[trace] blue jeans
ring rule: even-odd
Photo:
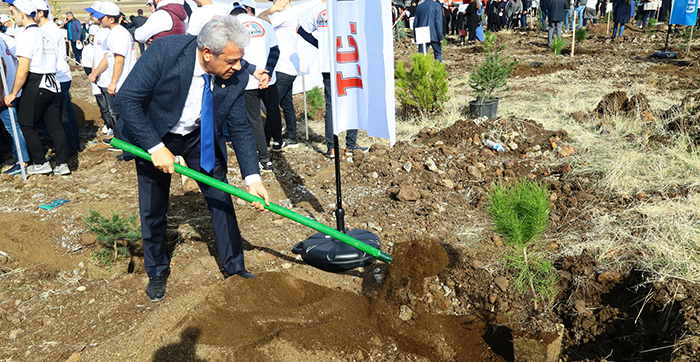
[[[570,9],[566,9],[564,12],[565,16],[564,17],[564,31],[566,31],[570,29],[571,15],[570,17],[571,11]]]
[[[615,38],[616,36],[618,26],[619,24],[619,36],[621,37],[623,36],[624,26],[625,26],[624,24],[616,23],[615,23],[613,27],[613,31],[612,38]]]
[[[334,142],[332,105],[331,100],[331,94],[330,73],[322,73],[324,86],[324,93],[326,113],[324,117],[325,123],[325,137],[327,145],[327,150],[334,149],[335,144]],[[349,149],[354,149],[356,145],[357,135],[358,131],[356,130],[348,130],[346,134],[346,147]]]
[[[279,105],[282,109],[285,120],[286,133],[286,138],[292,141],[297,141],[297,126],[296,113],[293,102],[292,94],[293,86],[296,76],[291,75],[277,71],[277,81],[276,81],[279,99]]]
[[[23,162],[29,162],[29,156],[27,151],[25,139],[19,126],[17,123],[17,113],[15,107],[3,107],[0,111],[0,117],[4,124],[5,128],[12,137],[12,153],[14,158],[19,162],[20,158],[19,160],[17,153],[17,146],[14,141],[18,142]],[[15,127],[17,131],[18,138],[16,141],[14,134],[12,125],[11,112],[14,117],[15,123]]]
[[[540,9],[541,15],[542,25],[542,29],[546,31],[547,29],[546,23],[546,19],[548,15],[548,10],[542,9]]]
[[[576,19],[579,20],[578,26],[577,29],[581,29],[583,25],[583,13],[585,9],[585,6],[579,6],[574,9],[574,13],[576,14]],[[572,16],[572,25],[570,30],[573,30],[573,28],[576,24],[573,23],[573,14]]]
[[[70,93],[71,81],[61,82],[61,91],[63,100],[62,123],[66,137],[68,149],[71,150],[80,150],[80,142],[79,129],[76,116],[72,106]]]
[[[650,15],[653,19],[655,15],[655,11],[653,10],[645,10],[643,14],[643,20],[642,18],[643,23],[642,27],[645,28],[646,28],[647,21]]]
[[[523,28],[523,29],[527,27],[527,23],[526,18],[527,18],[527,14],[523,14],[521,17],[521,28]]]
[[[440,42],[436,41],[431,41],[428,45],[432,47],[434,52],[434,58],[438,60],[441,64],[443,60],[442,55],[442,47]],[[423,54],[423,44],[419,44],[421,45],[418,45],[418,51]],[[427,47],[426,49],[426,54],[427,52]]]

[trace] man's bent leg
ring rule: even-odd
[[[237,222],[231,197],[228,193],[203,183],[197,182],[206,200],[211,217],[221,263],[227,273],[233,275],[245,269],[241,236]],[[186,152],[183,156],[189,168],[212,177],[220,181],[228,183],[226,176],[227,170],[225,159],[217,146],[215,164],[211,172],[204,171],[200,165],[200,140],[198,136],[187,140]]]
[[[143,245],[144,261],[145,269],[149,277],[166,276],[169,271],[169,259],[164,247],[164,241],[167,224],[166,214],[169,206],[169,193],[171,176],[156,169],[151,162],[136,157],[135,161],[138,183],[139,207]]]

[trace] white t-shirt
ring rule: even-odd
[[[202,27],[209,21],[214,18],[218,16],[222,16],[227,15],[226,10],[222,7],[215,4],[209,4],[198,8],[193,11],[190,17],[187,29],[187,34],[194,35],[198,35]]]
[[[6,94],[8,94],[12,91],[16,74],[17,66],[17,59],[15,55],[14,43],[14,39],[4,34],[0,34],[0,57],[4,60],[7,84]],[[17,97],[21,97],[21,89],[17,96]],[[1,95],[5,97],[5,94]]]
[[[36,74],[49,74],[52,76],[44,76],[39,87],[56,93],[60,92],[60,84],[51,79],[55,77],[57,60],[56,53],[52,41],[36,24],[25,27],[24,31],[17,38],[16,54],[18,58],[21,57],[30,59],[29,72]]]
[[[326,3],[319,3],[300,23],[300,26],[309,33],[317,31],[316,38],[318,41],[319,59],[319,67],[322,73],[330,73],[330,43]]]
[[[90,43],[84,43],[84,46],[81,61],[81,65],[86,68],[93,68],[94,50],[94,45]],[[100,88],[94,83],[91,83],[92,95],[101,94]]]
[[[129,31],[120,25],[116,25],[109,33],[104,46],[108,56],[108,69],[110,69],[110,75],[115,74],[113,73],[115,62],[115,54],[124,56],[124,65],[116,86],[116,91],[118,91],[130,72],[136,62],[136,57],[135,52],[134,41]],[[107,85],[108,87],[111,82],[111,75]]]
[[[70,68],[66,60],[66,44],[60,28],[56,24],[49,20],[47,23],[39,28],[46,33],[52,40],[55,46],[57,53],[56,79],[62,83],[71,81],[72,79]]]
[[[267,59],[271,48],[278,45],[274,30],[271,24],[259,18],[251,16],[247,14],[236,15],[236,19],[239,20],[249,33],[250,37],[250,41],[244,51],[245,54],[243,58],[249,63],[255,65],[257,69],[264,69],[267,63]],[[245,90],[259,89],[259,81],[250,74],[249,82]],[[274,72],[270,76],[269,85],[273,85],[276,81],[276,76]]]
[[[105,46],[106,40],[110,33],[110,28],[100,28],[95,35],[94,40],[94,47],[93,70],[97,68],[106,53]],[[106,88],[110,85],[112,75],[109,66],[105,71],[101,73],[96,83],[97,87]]]
[[[297,15],[291,6],[280,12],[276,12],[270,16],[270,20],[275,32],[279,44],[280,56],[275,70],[286,74],[295,76],[299,74],[300,69],[299,58],[297,51],[297,45],[298,37],[297,29],[299,22]]]

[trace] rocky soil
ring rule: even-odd
[[[80,69],[74,70],[74,101],[86,147],[71,163],[71,176],[3,177],[0,186],[0,360],[15,361],[444,361],[513,361],[513,333],[535,333],[537,327],[562,323],[565,328],[561,360],[691,361],[700,358],[700,299],[697,285],[674,280],[661,283],[643,270],[605,270],[589,253],[565,257],[560,254],[566,236],[588,228],[593,213],[617,210],[654,198],[685,197],[687,189],[651,191],[643,196],[612,195],[596,188],[596,175],[573,173],[569,159],[579,152],[564,129],[547,130],[526,114],[495,119],[460,119],[446,129],[424,128],[411,140],[390,147],[383,141],[361,138],[371,151],[341,160],[346,226],[374,231],[395,262],[381,263],[343,273],[327,273],[308,266],[290,251],[295,243],[310,236],[314,231],[271,213],[261,213],[242,202],[236,202],[248,269],[260,276],[256,280],[224,279],[219,269],[212,227],[202,195],[175,176],[171,189],[167,243],[173,257],[166,300],[151,304],[143,291],[147,281],[137,249],[132,258],[106,267],[97,264],[91,256],[100,247],[81,219],[88,211],[138,213],[134,164],[119,160],[99,142],[100,117]],[[543,249],[554,261],[560,279],[557,299],[548,313],[534,313],[533,300],[513,289],[512,274],[503,267],[504,241],[494,233],[484,208],[494,182],[508,183],[522,178],[538,180],[550,187],[552,213]],[[599,24],[574,58],[567,56],[555,63],[542,43],[544,33],[532,30],[501,35],[520,63],[513,77],[534,78],[572,68],[589,77],[613,76],[608,64],[625,61],[642,68],[650,79],[663,79],[663,92],[690,92],[698,86],[697,48],[682,60],[656,61],[647,56],[662,45],[658,35],[631,30],[625,42],[615,44],[604,38],[605,24]],[[274,202],[326,224],[335,226],[335,164],[322,155],[322,121],[311,121],[311,138],[296,149],[273,155],[274,173],[262,175]],[[665,110],[650,110],[642,95],[628,98],[623,85],[639,73],[619,74],[621,87],[576,116],[584,120],[604,118],[607,112],[626,112],[659,117]],[[448,43],[444,54],[451,82],[458,82],[482,54],[480,46],[460,48]],[[692,116],[669,123],[669,128],[696,129],[698,112]],[[396,59],[407,60],[413,48],[406,39],[396,45]],[[229,183],[242,187],[234,155],[230,154]],[[71,201],[50,211],[37,207],[60,197]],[[488,138],[508,147],[502,154],[482,146]],[[690,96],[679,107],[697,109],[697,97]]]

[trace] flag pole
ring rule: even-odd
[[[576,11],[573,12],[572,31],[572,43],[570,55],[572,57],[574,56],[576,36]]]
[[[340,169],[340,163],[339,140],[338,136],[334,134],[334,145],[335,159],[336,189],[336,193],[337,199],[336,208],[334,214],[336,217],[337,230],[344,233],[346,232],[344,221],[345,212],[342,206],[341,178]]]
[[[305,122],[306,138],[307,142],[309,140],[308,119],[308,115],[307,100],[305,82],[305,69],[303,65],[303,54],[299,54],[302,79],[303,100],[304,104],[304,116]]]
[[[17,127],[15,116],[15,112],[10,111],[9,108],[13,106],[8,105],[8,110],[12,127],[13,134],[15,146],[17,154],[18,162],[20,166],[21,171],[23,180],[26,181],[27,177],[26,169],[24,164],[25,160],[23,158],[20,145],[19,138],[19,133]],[[5,72],[5,68],[4,64],[0,60],[0,75],[4,91],[3,94],[5,96],[9,94]]]
[[[690,51],[691,45],[693,34],[693,30],[695,26],[691,26],[690,35],[688,43],[686,52],[689,53]]]

